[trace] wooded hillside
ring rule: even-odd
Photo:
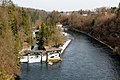
[[[63,12],[59,13],[61,14],[61,18],[60,22],[66,26],[70,27],[68,28],[73,28],[77,29],[81,31],[83,31],[91,35],[101,41],[102,41],[111,46],[115,49],[116,52],[120,54],[120,2],[118,6],[119,7],[114,7],[108,8],[104,7],[95,9],[94,11],[86,10],[87,11],[83,10],[70,12],[65,13]]]
[[[19,62],[18,55],[19,50],[23,47],[22,44],[25,41],[29,43],[30,44],[32,44],[32,36],[31,29],[30,20],[27,13],[23,8],[19,8],[15,7],[15,6],[11,0],[9,1],[3,0],[3,1],[0,7],[0,80],[4,80],[8,79],[12,76],[14,80],[14,75],[19,75],[20,66]]]
[[[19,58],[18,60],[19,55],[18,52],[23,48],[23,44],[26,43],[27,43],[32,46],[33,46],[33,41],[32,30],[35,28],[40,30],[39,35],[39,47],[42,46],[58,46],[58,45],[63,43],[64,42],[63,35],[61,35],[60,30],[57,26],[56,28],[56,23],[52,15],[52,13],[44,11],[45,10],[40,10],[28,8],[24,8],[16,6],[15,6],[11,0],[1,0],[0,5],[0,80],[6,80],[12,77],[13,80],[14,80],[15,75],[19,75],[20,73],[20,67]],[[40,42],[41,40],[45,42]]]

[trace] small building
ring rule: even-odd
[[[82,14],[82,16],[88,16],[88,14]]]
[[[58,24],[55,26],[62,28],[63,25],[62,24]]]

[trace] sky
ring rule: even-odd
[[[77,11],[81,9],[85,10],[87,9],[92,10],[96,8],[105,7],[117,7],[120,1],[120,0],[11,0],[15,3],[13,4],[17,4],[17,5],[22,7],[33,8],[42,10],[51,11],[55,10],[58,11]]]

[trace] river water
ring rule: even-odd
[[[111,50],[105,46],[91,38],[83,34],[77,32],[71,31],[67,32],[72,35],[74,38],[63,54],[62,56],[62,60],[63,59],[61,63],[59,63],[52,65],[47,65],[44,63],[41,65],[40,63],[36,63],[27,65],[28,64],[22,64],[21,69],[21,80],[120,80],[120,57],[117,56],[112,53],[112,50]]]

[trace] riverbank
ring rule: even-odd
[[[106,46],[110,49],[115,53],[119,55],[120,55],[119,51],[118,53],[117,50],[104,42],[99,40],[100,39],[98,39],[87,33],[83,31],[78,30],[78,29],[73,28],[69,30],[73,30],[84,34],[92,38]]]

